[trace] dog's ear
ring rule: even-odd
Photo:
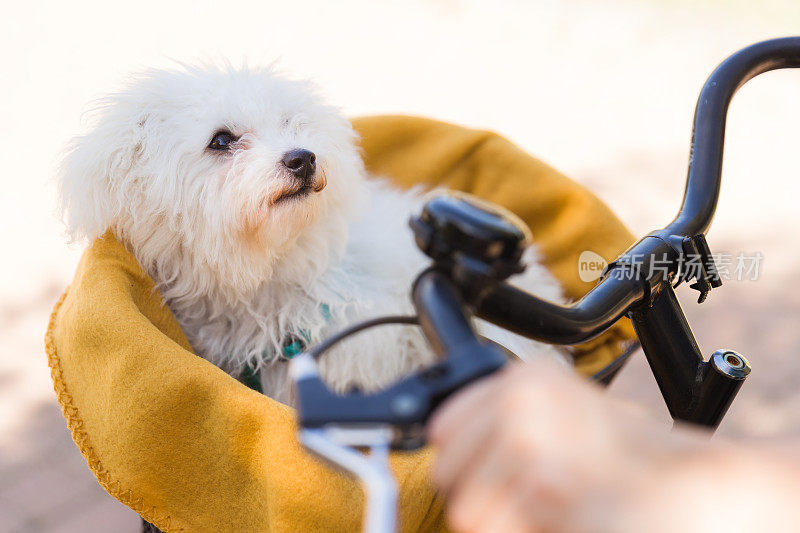
[[[73,139],[66,150],[60,165],[58,180],[60,214],[66,226],[69,238],[73,241],[84,239],[92,240],[115,227],[121,216],[129,212],[130,202],[135,201],[135,177],[138,158],[141,154],[143,133],[147,118],[145,112],[138,112],[121,102],[106,101],[95,109],[94,127],[87,133]]]

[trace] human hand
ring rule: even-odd
[[[800,490],[800,465],[795,444],[727,442],[723,439],[710,440],[708,431],[685,426],[670,431],[561,369],[542,363],[515,364],[453,396],[437,411],[429,426],[430,441],[439,449],[433,479],[446,494],[450,525],[459,532],[504,532],[636,533],[711,532],[792,531],[800,521],[800,511],[795,503]]]
[[[639,419],[616,405],[598,390],[556,367],[541,362],[514,365],[466,389],[445,403],[435,415],[429,427],[430,440],[439,449],[433,478],[448,496],[448,518],[457,531],[599,531],[598,523],[611,523],[603,516],[623,501],[635,483],[639,461],[631,455],[631,448],[652,432],[644,426],[659,430],[654,424]],[[632,418],[636,421],[636,433],[625,427]]]

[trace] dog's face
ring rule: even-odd
[[[190,68],[179,72],[152,71],[137,79],[128,88],[104,100],[92,132],[76,139],[63,167],[61,184],[62,202],[71,236],[93,238],[110,229],[132,247],[139,260],[167,277],[211,277],[201,283],[218,284],[238,293],[254,289],[265,276],[305,277],[344,244],[346,220],[357,202],[363,170],[351,125],[334,109],[320,102],[305,84],[280,78],[268,70]]]

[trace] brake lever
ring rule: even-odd
[[[300,430],[300,441],[309,450],[328,462],[358,478],[363,485],[366,496],[364,527],[367,533],[395,533],[397,525],[397,486],[389,466],[389,451],[392,438],[392,429],[385,425],[378,424],[361,428],[350,428],[335,426],[320,428],[304,428]],[[369,455],[364,455],[355,448],[365,448],[369,450]]]

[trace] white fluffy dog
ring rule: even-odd
[[[336,109],[322,103],[307,84],[282,78],[269,69],[187,67],[177,71],[151,71],[135,78],[125,89],[100,101],[91,131],[73,141],[59,175],[61,205],[70,238],[92,240],[109,230],[126,245],[156,284],[197,353],[238,378],[248,368],[258,369],[265,395],[290,403],[286,358],[299,344],[312,344],[360,319],[411,312],[410,284],[428,262],[415,245],[406,220],[421,204],[421,191],[401,191],[365,172],[352,126]],[[322,359],[322,373],[333,388],[340,391],[353,386],[374,391],[433,360],[420,331],[412,327],[388,327],[369,331],[339,345]],[[554,302],[560,300],[560,285],[535,260],[531,250],[529,267],[515,283]],[[481,324],[482,333],[524,357],[547,353],[561,359],[555,350],[485,324]]]

